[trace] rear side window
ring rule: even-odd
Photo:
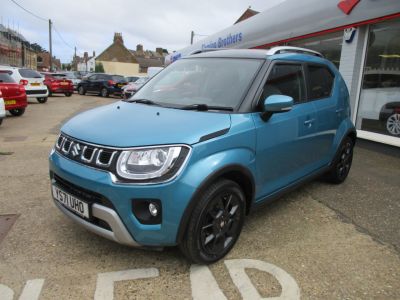
[[[15,83],[14,79],[7,73],[3,72],[0,72],[0,83]]]
[[[42,76],[37,72],[33,70],[29,69],[20,69],[18,70],[21,76],[25,78],[42,78]]]
[[[121,76],[117,76],[113,75],[112,78],[113,81],[120,82],[126,82],[126,81],[125,77]]]
[[[318,66],[310,65],[308,66],[309,76],[309,88],[310,86],[309,95],[309,100],[313,100],[330,97],[332,91],[334,80],[334,76],[328,68],[323,66]]]
[[[262,103],[268,96],[273,95],[284,95],[292,97],[295,103],[301,102],[305,100],[305,82],[304,77],[303,70],[301,65],[293,64],[276,64],[273,68],[264,87],[262,95],[260,99]]]

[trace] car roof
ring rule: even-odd
[[[317,56],[309,54],[304,53],[288,52],[270,55],[268,54],[268,50],[260,49],[230,49],[216,50],[207,51],[207,49],[203,52],[187,56],[181,59],[198,58],[248,58],[255,59],[274,60],[278,59],[291,60],[303,61],[319,63],[326,63],[329,61],[324,58]]]

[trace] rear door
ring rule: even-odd
[[[87,79],[82,81],[83,86],[85,87],[87,91],[92,92],[95,90],[95,83],[97,79],[98,74],[96,74],[89,76]]]
[[[306,89],[304,68],[302,63],[294,63],[278,62],[269,68],[270,72],[264,85],[262,94],[259,100],[259,110],[261,110],[262,104],[268,96],[278,94],[290,96],[294,99],[294,106],[289,112],[274,113],[268,121],[261,120],[260,113],[254,114],[254,120],[257,133],[256,159],[257,177],[257,198],[261,198],[274,193],[303,177],[305,175],[313,171],[313,161],[312,154],[315,129],[314,123],[316,118],[314,104],[306,101]]]
[[[314,153],[315,158],[319,160],[315,162],[320,168],[330,162],[332,155],[331,150],[332,150],[334,138],[338,127],[343,115],[345,114],[344,107],[345,109],[344,102],[340,100],[340,93],[339,88],[335,88],[335,75],[326,65],[320,64],[309,63],[306,68],[308,81],[308,100],[314,104],[316,110],[315,135],[314,142],[315,146]]]

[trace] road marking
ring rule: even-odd
[[[232,260],[225,260],[225,264],[234,283],[241,294],[244,300],[251,299],[258,299],[291,300],[295,300],[300,299],[300,290],[295,280],[284,270],[272,264],[263,261],[250,259],[234,259]],[[277,279],[282,288],[282,294],[278,297],[274,297],[262,298],[246,273],[244,268],[252,268],[269,273]]]
[[[7,286],[6,285],[0,284],[0,291],[1,299],[4,300],[13,300],[14,294],[13,290],[11,289]]]
[[[97,282],[95,291],[94,300],[113,300],[114,296],[114,282],[119,281],[131,280],[158,277],[159,273],[158,269],[154,268],[147,268],[145,269],[135,269],[122,271],[103,273],[98,274]]]
[[[194,300],[212,300],[227,299],[223,293],[210,270],[207,266],[192,265],[190,269],[190,277],[192,292],[192,296]]]
[[[19,298],[19,300],[38,300],[45,280],[43,279],[35,279],[33,280],[28,280]]]

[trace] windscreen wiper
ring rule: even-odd
[[[231,107],[219,106],[212,106],[205,104],[191,104],[193,105],[182,106],[184,107],[179,107],[179,109],[186,110],[196,110],[200,111],[217,110],[227,111],[231,111],[235,110]]]
[[[161,105],[151,100],[147,99],[126,99],[128,100],[123,100],[123,101],[131,103],[137,103],[151,105],[161,106]]]

